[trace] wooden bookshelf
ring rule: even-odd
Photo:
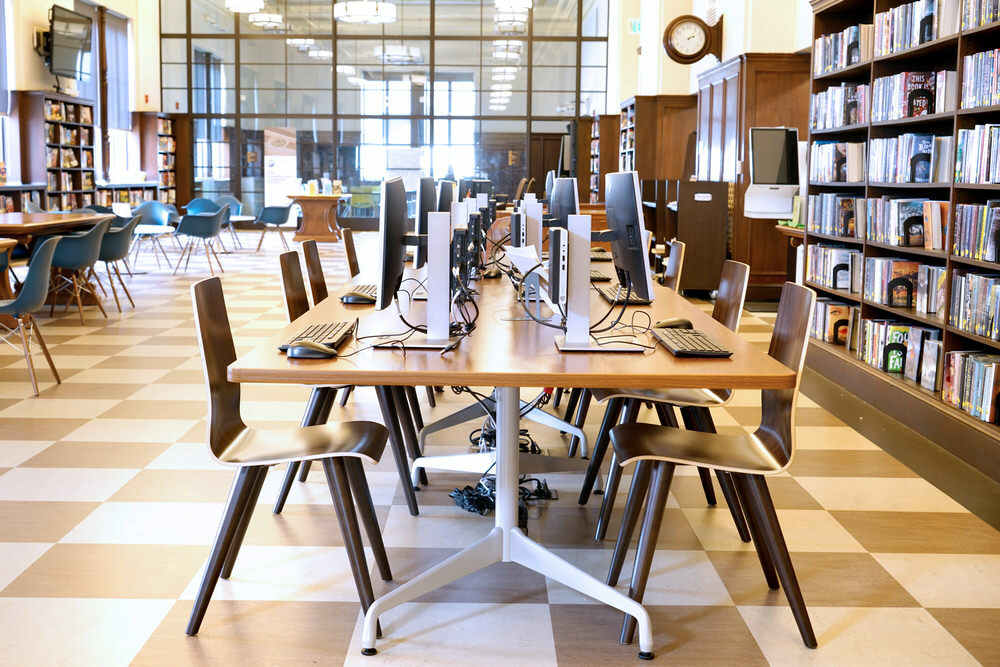
[[[678,180],[684,178],[683,169],[688,135],[696,129],[697,96],[692,95],[634,96],[621,104],[618,135],[618,171],[638,171],[640,181]]]
[[[165,204],[176,204],[177,198],[176,140],[174,132],[174,119],[167,114],[152,112],[139,114],[142,167],[148,178],[155,179],[157,188],[156,199]]]
[[[1000,483],[1000,426],[976,419],[941,400],[940,392],[930,392],[896,374],[886,373],[865,363],[843,347],[812,339],[807,358],[807,364],[848,391],[914,429]],[[952,279],[956,270],[981,273],[1000,272],[1000,263],[964,258],[953,254],[954,206],[961,204],[982,204],[998,195],[1000,184],[909,183],[860,183],[847,184],[809,183],[810,194],[846,190],[844,194],[868,197],[893,196],[949,200],[949,228],[944,250],[936,251],[918,247],[901,247],[805,231],[806,245],[842,243],[862,250],[865,258],[897,256],[947,268],[944,310],[942,319],[907,308],[894,308],[810,283],[822,294],[860,305],[862,319],[892,319],[941,330],[944,352],[967,349],[1000,354],[1000,343],[959,329],[946,320],[951,307]],[[963,30],[905,50],[811,78],[811,94],[844,82],[874,84],[874,79],[904,71],[937,71],[943,69],[956,70],[960,108],[964,56],[996,47],[1000,27],[1000,23]],[[978,124],[1000,122],[1000,106],[963,109],[888,121],[863,123],[811,132],[809,139],[856,141],[863,135],[867,139],[896,136],[913,131],[955,136],[956,152],[958,131]],[[814,39],[858,23],[873,23],[874,14],[902,4],[895,0],[811,0],[814,16]]]
[[[46,91],[21,91],[18,95],[18,114],[20,127],[22,179],[45,184],[41,205],[48,210],[68,210],[87,206],[94,203],[95,173],[95,147],[94,106],[91,101]]]
[[[6,184],[0,185],[0,213],[17,212],[24,212],[27,201],[33,201],[36,205],[41,206],[46,187],[44,183],[30,184]]]
[[[599,203],[604,201],[605,176],[618,171],[618,145],[620,116],[616,114],[595,115],[591,131],[590,150],[590,203]]]
[[[126,183],[102,184],[97,187],[95,194],[95,204],[103,206],[110,206],[114,203],[126,203],[133,208],[144,202],[157,199],[158,188],[156,180],[142,183]]]

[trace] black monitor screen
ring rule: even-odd
[[[379,227],[381,251],[377,302],[376,307],[380,310],[387,308],[392,302],[402,281],[405,261],[405,248],[404,237],[406,233],[408,215],[405,189],[402,179],[397,177],[383,182],[381,188],[380,226]]]
[[[798,163],[797,130],[784,128],[750,128],[750,153],[751,183],[765,185],[799,185]]]
[[[568,222],[568,215],[579,215],[579,202],[577,192],[577,181],[573,178],[560,178],[555,181],[549,200],[549,217],[554,218],[553,226],[566,227]]]
[[[446,180],[442,180],[439,184],[438,207],[437,212],[450,212],[452,203],[456,201],[455,191],[456,185],[454,181]]]
[[[415,221],[415,234],[420,235],[426,235],[428,230],[428,213],[436,211],[436,200],[437,196],[435,184],[433,178],[421,178],[417,194],[417,213]],[[414,253],[413,269],[420,269],[426,261],[427,251],[426,240],[417,243]]]
[[[49,69],[53,75],[69,77],[84,81],[89,80],[91,72],[91,37],[92,19],[54,4],[50,11],[50,24],[51,46]]]
[[[611,245],[614,263],[620,284],[624,287],[630,284],[632,293],[643,299],[649,300],[654,297],[650,292],[648,281],[648,261],[642,234],[643,229],[640,202],[639,182],[637,172],[620,172],[606,175],[605,197],[608,228],[612,235]]]

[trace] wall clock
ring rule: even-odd
[[[663,46],[668,56],[673,60],[682,64],[694,64],[709,54],[715,55],[721,62],[722,48],[722,17],[714,25],[710,26],[697,16],[691,15],[681,15],[669,23],[664,32],[663,39]]]

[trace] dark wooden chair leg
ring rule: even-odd
[[[607,405],[598,436],[591,453],[590,463],[586,472],[578,503],[582,505],[587,503],[591,494],[610,442],[610,431],[616,424],[621,414],[625,399],[619,398],[608,399]]]
[[[246,467],[239,470],[235,478],[221,523],[192,610],[186,630],[186,635],[197,635],[218,580],[228,553],[247,499],[251,492],[252,482],[257,472],[252,468]]]
[[[590,389],[582,389],[580,395],[575,416],[572,423],[577,427],[582,429],[586,419],[592,399],[592,395]],[[576,436],[572,437],[569,447],[568,456],[571,458],[575,457],[580,444],[580,439]]]
[[[392,451],[409,511],[412,516],[417,516],[419,512],[416,498],[411,479],[405,448],[396,415],[396,408],[392,393],[389,387],[377,386],[376,391],[384,424],[389,432],[389,444]]]
[[[339,403],[340,407],[345,407],[348,401],[350,396],[353,392],[354,388],[353,386],[349,386],[344,389],[344,393],[342,395]]]
[[[736,478],[748,503],[750,511],[760,523],[764,541],[769,552],[804,643],[809,648],[817,648],[817,642],[806,607],[769,492],[764,476],[741,475]]]
[[[361,460],[353,457],[345,460],[345,465],[349,483],[355,499],[359,514],[373,552],[374,559],[378,567],[381,578],[385,581],[392,581],[392,576],[387,555],[377,517],[374,504]]]
[[[724,471],[716,470],[716,476],[724,497],[725,498],[741,541],[748,543],[752,540],[744,515],[742,507],[735,489],[731,475]]]
[[[426,386],[425,388],[429,406],[432,408],[436,407],[436,399],[434,389],[430,386]]]
[[[414,425],[418,434],[424,427],[424,423],[418,400],[416,388],[411,386],[403,388],[405,392],[412,416]]]
[[[621,468],[617,464],[617,459],[613,452],[609,467],[608,477],[605,487],[601,510],[595,535],[596,541],[605,539],[615,502],[621,475]],[[621,423],[634,423],[637,419],[640,406],[640,401],[628,398],[625,402],[624,414]]]
[[[308,426],[324,423],[329,413],[329,406],[332,402],[331,394],[335,394],[335,390],[325,387],[318,387],[311,391],[301,425]],[[304,466],[296,461],[288,464],[280,489],[272,510],[273,514],[280,514],[286,502],[292,486],[300,468],[305,468],[305,475],[308,475],[308,461]],[[305,482],[305,476],[301,476],[300,480]]]
[[[717,506],[717,498],[715,494],[712,478],[710,471],[704,468],[697,468],[707,503],[710,506]]]
[[[613,587],[617,585],[627,554],[637,520],[648,490],[651,466],[651,462],[641,461],[635,466],[632,482],[625,507],[621,525],[606,583]]]
[[[257,469],[256,475],[252,482],[251,492],[244,506],[244,510],[237,527],[220,575],[221,579],[229,579],[248,527],[251,521],[261,489],[265,480],[268,467],[262,466]]]
[[[414,425],[414,419],[404,387],[393,387],[398,422],[401,428],[404,442],[410,463],[421,456],[417,435]],[[425,471],[421,468],[418,472],[419,483],[424,485],[428,483]]]
[[[562,387],[558,387],[554,389],[553,402],[553,408],[558,408],[560,404],[564,391]]]
[[[582,390],[578,389],[571,389],[567,402],[563,420],[569,422],[571,419],[576,409],[580,396]]]
[[[675,467],[673,463],[662,461],[656,461],[653,468],[647,509],[640,532],[632,578],[630,585],[629,597],[641,603],[643,598],[662,520],[663,513]],[[620,643],[627,644],[632,642],[636,624],[635,618],[626,614],[623,623],[620,639]]]
[[[745,475],[732,474],[737,494],[740,499],[741,505],[745,510],[745,514],[749,531],[767,584],[770,589],[775,590],[779,589],[779,583],[774,565],[769,550],[766,545],[762,527],[758,518],[752,510],[746,488],[746,483],[740,479]]]

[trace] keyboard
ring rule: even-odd
[[[609,282],[612,280],[611,277],[597,270],[592,269],[590,272],[590,278],[591,282]]]
[[[592,262],[608,262],[613,261],[613,257],[611,253],[602,248],[592,248],[591,250],[590,257]]]
[[[354,321],[342,321],[340,322],[320,323],[311,325],[279,347],[280,351],[285,351],[295,343],[300,341],[307,340],[322,344],[332,349],[336,349],[351,337],[354,331]]]
[[[651,329],[654,336],[676,357],[730,357],[732,352],[720,346],[701,332],[690,329],[672,329],[668,328],[658,329]]]
[[[615,283],[610,283],[606,285],[595,285],[594,287],[603,299],[614,305],[621,305],[626,304],[625,299],[628,290]],[[627,305],[649,305],[652,301],[641,298],[633,292],[629,294]]]
[[[355,286],[349,291],[355,293],[362,294],[369,296],[373,299],[377,298],[377,285],[373,284],[360,284]]]

